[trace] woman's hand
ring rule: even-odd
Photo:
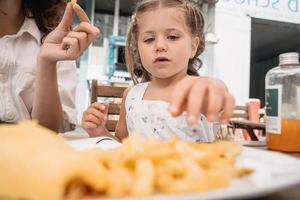
[[[107,132],[105,127],[107,120],[108,107],[109,105],[110,104],[106,103],[95,102],[83,113],[82,122],[81,126],[86,130],[91,137],[102,135]]]
[[[183,111],[187,111],[188,115],[188,119],[187,120],[188,124],[193,125],[197,123],[200,113],[204,113],[209,121],[214,121],[218,119],[225,124],[232,114],[235,106],[235,101],[232,95],[228,91],[224,83],[217,79],[210,78],[206,77],[187,76],[177,84],[172,95],[169,111],[174,116],[180,115]]]
[[[39,55],[39,59],[41,59],[45,62],[50,63],[55,63],[61,60],[74,60],[81,56],[85,49],[98,37],[100,33],[99,29],[90,24],[90,22],[86,14],[82,8],[77,4],[72,5],[71,3],[68,3],[63,17],[60,23],[46,38],[43,44]],[[74,11],[81,21],[79,25],[72,30],[70,30],[73,18]]]

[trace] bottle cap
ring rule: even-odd
[[[288,53],[284,53],[279,55],[279,65],[286,65],[295,64],[299,64],[299,54],[296,52],[290,52]]]

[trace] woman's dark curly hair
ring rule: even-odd
[[[45,36],[53,30],[55,29],[55,28],[59,23],[63,15],[66,5],[66,0],[23,0],[22,8],[26,17],[34,19],[39,29],[42,33],[43,35],[41,39],[41,43],[42,42]]]

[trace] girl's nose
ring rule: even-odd
[[[157,38],[156,43],[155,50],[156,52],[160,52],[167,51],[167,46],[163,38]]]

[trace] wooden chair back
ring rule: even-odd
[[[249,119],[249,115],[248,106],[246,105],[237,105],[237,107],[236,105],[233,113],[231,117],[232,118],[238,118],[247,119],[247,120]]]
[[[243,129],[243,133],[245,141],[246,140],[258,140],[257,135],[258,134],[262,134],[253,130],[261,130],[263,135],[264,133],[265,135],[265,125],[264,123],[260,123],[259,118],[260,120],[260,109],[259,107],[260,103],[255,105],[258,107],[252,107],[251,109],[251,104],[250,102],[244,105],[236,106],[235,108],[232,116],[227,127],[229,133],[229,129],[232,129],[233,135],[235,132],[235,128],[239,128]]]
[[[111,100],[109,104],[108,115],[108,120],[106,126],[107,130],[111,132],[115,132],[115,130],[118,120],[118,118],[120,114],[120,110],[121,102],[123,95],[124,92],[127,87],[112,86],[108,85],[98,84],[98,80],[92,80],[91,89],[91,104],[97,101],[99,96],[100,97],[107,98],[111,98]]]

